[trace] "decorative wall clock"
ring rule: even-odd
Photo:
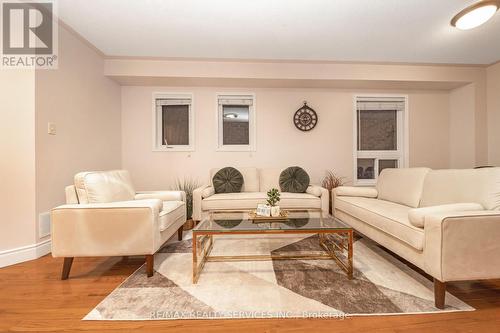
[[[294,123],[296,127],[300,130],[305,131],[309,131],[313,129],[316,125],[318,121],[317,113],[313,109],[308,106],[306,101],[304,101],[304,105],[295,112],[294,117]]]

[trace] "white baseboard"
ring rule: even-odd
[[[26,261],[33,260],[45,255],[51,252],[51,240],[49,239],[39,243],[3,251],[0,252],[0,268],[3,267],[8,266]]]

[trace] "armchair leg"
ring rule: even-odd
[[[154,255],[146,255],[146,267],[147,277],[152,277],[154,273]]]
[[[183,237],[183,225],[181,225],[177,232],[178,232],[178,240],[181,241]]]
[[[63,267],[62,271],[61,280],[65,280],[68,279],[74,258],[72,257],[65,257],[64,260]]]
[[[445,305],[446,284],[445,282],[442,282],[434,278],[434,291],[435,303],[435,307],[439,309],[444,309]]]

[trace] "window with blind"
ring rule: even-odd
[[[254,95],[229,95],[225,94],[217,96],[218,112],[218,150],[229,151],[255,151],[255,100]]]
[[[405,135],[404,130],[405,128],[404,123],[406,115],[406,97],[398,97],[356,96],[355,105],[355,138],[354,167],[355,165],[354,175],[355,183],[359,185],[371,185],[375,183],[381,171],[386,168],[393,168],[404,167],[406,163],[405,158],[404,145]]]
[[[180,95],[156,94],[154,98],[155,108],[155,136],[154,149],[161,151],[190,151],[194,150],[194,142],[192,106],[192,95]]]

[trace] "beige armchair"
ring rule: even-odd
[[[104,172],[85,172],[77,174],[74,179],[74,185],[66,187],[66,204],[55,208],[51,210],[52,232],[52,257],[64,257],[62,276],[63,280],[68,278],[74,257],[93,256],[113,256],[146,255],[146,268],[148,277],[153,276],[154,255],[163,244],[177,232],[180,241],[182,237],[183,225],[186,220],[185,192],[178,191],[135,192],[128,172],[124,170],[117,170]]]

